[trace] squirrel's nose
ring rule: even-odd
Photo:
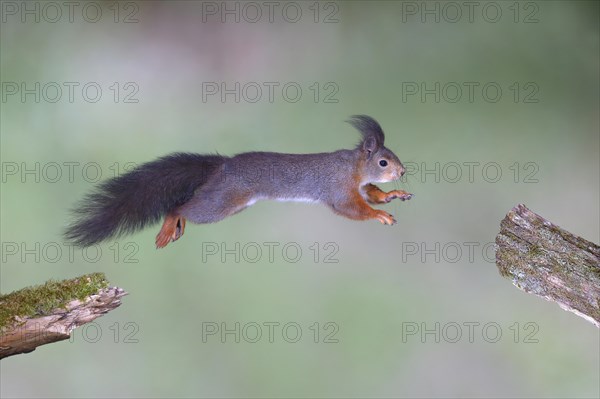
[[[400,169],[399,175],[402,176],[405,174],[405,170],[402,166]]]

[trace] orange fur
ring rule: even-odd
[[[185,229],[186,219],[173,213],[169,213],[166,217],[160,230],[156,237],[155,242],[157,248],[163,248],[171,242],[173,242],[180,238],[184,233]]]
[[[413,195],[403,190],[394,190],[387,193],[381,190],[380,188],[373,184],[368,184],[364,186],[364,191],[366,195],[367,199],[370,203],[377,204],[387,203],[394,199],[398,198],[403,201],[412,197]]]

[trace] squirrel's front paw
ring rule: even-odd
[[[382,210],[376,210],[377,214],[376,219],[380,221],[382,224],[387,225],[392,225],[396,224],[396,221],[394,217],[390,214]]]
[[[395,190],[386,194],[386,202],[390,202],[392,200],[397,198],[403,201],[412,199],[413,194],[407,192],[402,190]]]

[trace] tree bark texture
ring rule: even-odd
[[[521,204],[513,208],[501,222],[500,231],[496,238],[497,249],[496,254],[496,264],[501,275],[512,280],[513,284],[524,291],[558,303],[562,308],[578,315],[600,328],[600,250],[599,246],[560,228]]]

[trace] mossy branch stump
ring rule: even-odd
[[[117,307],[121,304],[120,298],[128,294],[119,287],[109,287],[103,273],[94,273],[73,279],[60,281],[49,281],[39,286],[25,288],[7,295],[0,296],[0,359],[18,354],[31,352],[41,345],[68,339],[72,330],[81,325],[89,322]]]
[[[511,279],[514,285],[526,292],[540,296],[548,300],[557,302],[563,309],[573,312],[600,327],[600,246],[566,231],[533,212],[521,204],[513,208],[502,221],[500,231],[496,238],[497,249],[496,254],[496,263],[501,275]]]

